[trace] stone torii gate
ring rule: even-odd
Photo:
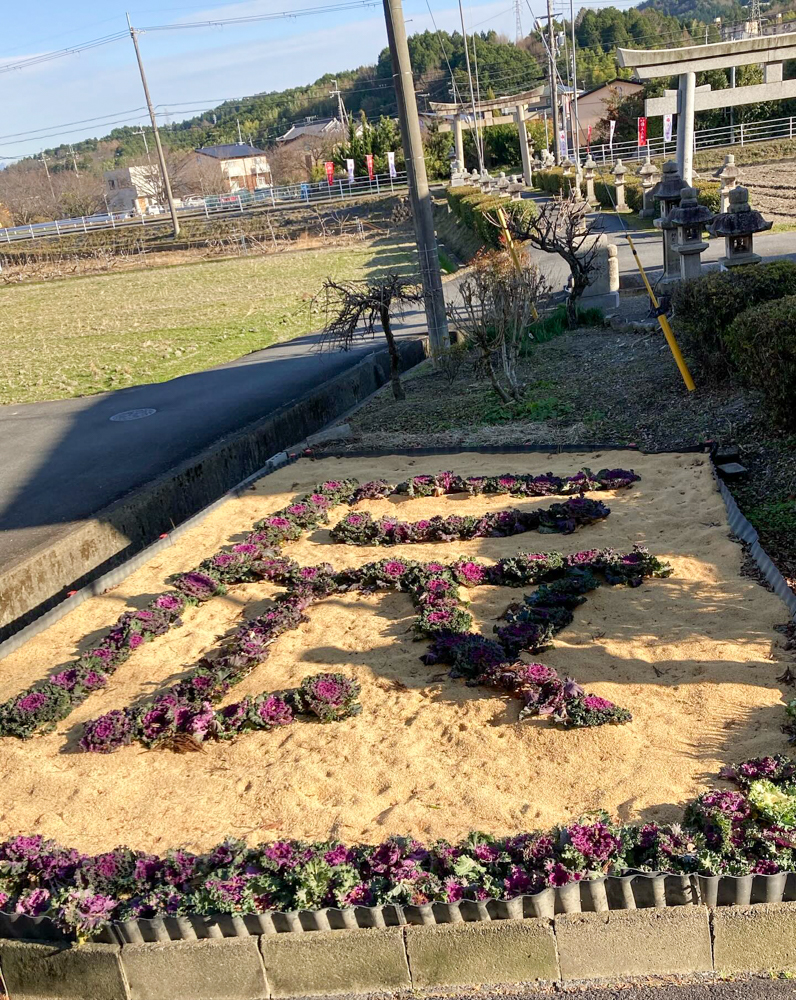
[[[678,114],[677,137],[677,166],[685,186],[691,186],[693,177],[694,113],[699,111],[796,97],[796,80],[783,80],[783,61],[796,58],[796,31],[784,34],[758,36],[711,44],[661,50],[617,49],[617,59],[620,66],[634,69],[638,79],[645,80],[675,76],[679,78],[677,91],[667,90],[662,98],[649,98],[645,103],[645,114],[649,117],[674,113]],[[723,69],[750,64],[763,64],[765,83],[761,84],[713,91],[708,87],[695,88],[696,72],[717,69]]]
[[[518,129],[524,181],[526,185],[532,184],[532,172],[526,125],[526,109],[530,106],[539,107],[542,99],[541,93],[542,88],[490,100],[481,100],[475,104],[479,127],[492,124],[491,119],[495,112],[499,115],[512,115]],[[461,169],[464,170],[464,156],[463,135],[464,125],[473,120],[472,108],[455,103],[430,102],[430,108],[438,118],[451,120],[454,137],[455,155]]]

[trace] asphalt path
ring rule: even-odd
[[[643,985],[631,982],[624,982],[613,985],[608,984],[593,987],[579,984],[569,984],[540,990],[529,987],[527,991],[520,987],[507,987],[497,990],[485,989],[465,993],[445,992],[445,1000],[542,1000],[553,995],[563,1000],[571,996],[572,1000],[782,1000],[796,997],[796,979],[774,979],[750,978],[725,982],[698,980],[671,985],[658,981]]]
[[[257,420],[357,364],[364,356],[383,347],[383,339],[367,340],[350,352],[318,352],[319,334],[312,334],[264,349],[227,364],[160,383],[148,384],[81,398],[0,407],[0,565],[7,565],[123,496],[192,457],[217,440]],[[413,338],[425,331],[420,311],[407,312],[403,321],[395,324],[398,337]],[[128,420],[112,420],[116,414],[154,409],[151,415]]]

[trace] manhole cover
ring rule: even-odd
[[[158,411],[153,408],[140,408],[121,412],[109,417],[110,421],[119,422],[136,420],[150,416]]]

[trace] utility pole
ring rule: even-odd
[[[383,0],[384,9],[398,110],[420,265],[426,315],[432,356],[438,356],[447,350],[450,346],[436,237],[424,158],[424,154],[401,0]]]
[[[237,129],[238,133],[238,144],[243,145],[242,135],[240,123],[239,119],[236,118]]]
[[[40,156],[44,166],[51,194],[52,202],[54,208],[56,203],[56,199],[51,176],[49,170],[46,157],[42,150]]]
[[[138,42],[137,31],[133,27],[128,13],[127,18],[130,34],[134,46],[145,98],[149,112],[167,200],[169,207],[173,225],[173,234],[176,239],[181,231],[164,154],[157,125],[156,117],[147,82]]]
[[[523,34],[521,16],[521,0],[514,0],[515,24],[515,43],[519,43],[523,38]]]
[[[570,0],[571,34],[572,74],[573,100],[574,117],[573,132],[573,142],[575,153],[575,159],[578,171],[580,171],[580,148],[579,127],[578,104],[578,92],[576,58],[576,49],[574,7],[573,0]]]
[[[75,154],[72,146],[70,143],[69,148],[70,152],[73,163],[75,174],[78,175],[79,173],[78,167]]]
[[[478,126],[477,110],[469,55],[469,49],[465,27],[462,0],[459,0],[459,7],[465,56],[473,114],[473,123],[476,146],[479,164],[479,171],[482,176],[484,173],[484,159],[481,144]]]
[[[560,164],[559,119],[557,73],[555,58],[556,54],[556,45],[554,31],[554,25],[552,9],[552,0],[547,0],[547,11],[549,44],[548,48],[549,64],[550,95],[551,103],[554,135],[553,150],[554,160],[556,165]]]
[[[337,79],[333,80],[334,88],[330,93],[330,97],[336,97],[338,102],[338,112],[339,120],[343,126],[348,127],[348,117],[343,100],[342,93],[339,88]]]

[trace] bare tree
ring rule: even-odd
[[[295,146],[295,144],[290,143],[270,147],[268,151],[268,158],[275,184],[283,185],[304,182],[311,180],[311,171],[305,152]]]
[[[480,368],[485,372],[501,401],[506,404],[522,399],[522,388],[517,377],[517,364],[524,339],[530,336],[530,325],[538,313],[538,308],[549,293],[549,288],[536,265],[522,262],[519,270],[509,252],[486,251],[476,257],[472,271],[458,286],[459,300],[448,305],[449,318],[478,352]]]
[[[391,325],[391,311],[402,316],[405,304],[423,301],[422,290],[410,277],[390,273],[370,282],[338,282],[328,277],[315,301],[322,300],[326,321],[321,337],[321,348],[326,347],[350,351],[356,339],[375,336],[377,321],[381,325],[387,344],[390,360],[391,382],[395,399],[404,399],[405,395],[400,379],[400,358]]]
[[[535,215],[509,217],[508,223],[513,237],[547,253],[556,254],[564,259],[570,268],[571,278],[570,294],[567,301],[567,315],[570,325],[576,325],[578,301],[593,280],[592,276],[598,265],[596,257],[599,247],[599,235],[602,230],[598,219],[587,219],[590,208],[587,202],[570,196],[557,196],[539,205]]]
[[[54,189],[51,188],[42,163],[38,161],[25,160],[11,165],[0,171],[0,200],[10,214],[15,225],[25,225],[36,222],[50,220],[58,216]]]

